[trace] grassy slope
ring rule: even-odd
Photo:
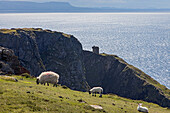
[[[120,97],[116,95],[103,95],[103,98],[95,97],[90,96],[87,92],[83,92],[75,91],[69,89],[65,89],[61,86],[55,87],[50,86],[36,85],[35,80],[36,79],[27,78],[23,78],[23,80],[19,80],[19,82],[8,81],[1,78],[0,79],[0,113],[9,112],[18,112],[16,113],[23,112],[48,112],[53,113],[51,112],[68,113],[80,113],[89,112],[87,113],[94,112],[105,112],[103,111],[110,113],[126,113],[124,112],[133,113],[137,113],[136,106],[137,108],[137,103],[143,103],[143,105],[149,108],[149,112],[152,113],[169,113],[170,109],[164,108],[152,103],[148,103],[143,101],[137,100],[133,100]],[[104,110],[96,110],[90,107],[89,105],[100,105],[102,106]],[[80,100],[81,99],[88,103],[82,103],[76,100]],[[16,76],[15,77],[19,79],[23,77]],[[59,98],[59,96],[61,96],[64,98]],[[115,105],[112,104],[114,103]]]
[[[15,33],[13,34],[18,35],[17,30],[31,31],[37,31],[41,32],[42,31],[51,33],[55,33],[55,31],[52,31],[47,29],[43,30],[42,28],[14,28],[12,29],[0,29],[0,33],[8,34]],[[59,33],[61,33],[64,37],[71,38],[71,35],[60,32],[56,32]]]

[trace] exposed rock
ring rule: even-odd
[[[0,77],[0,78],[5,80],[10,81],[18,82],[19,81],[15,78],[10,76],[3,75],[1,76]]]
[[[16,78],[12,77],[10,78],[12,79],[16,82],[18,82],[18,80]]]
[[[8,74],[14,74],[19,75],[23,73],[29,73],[29,71],[25,69],[25,68],[21,66],[17,56],[15,56],[13,50],[6,48],[0,46],[0,73],[1,75]]]
[[[101,109],[102,111],[103,108],[101,106],[97,105],[89,105],[95,109]]]
[[[40,56],[39,54],[37,45],[35,40],[34,35],[31,31],[26,32],[22,32],[22,30],[13,29],[11,30],[1,30],[0,35],[0,46],[2,46],[13,50],[16,56],[18,56],[18,58],[20,61],[22,66],[29,70],[31,73],[32,74],[34,75],[34,73],[39,72],[39,73],[43,70],[40,60],[41,62]]]
[[[84,90],[85,91],[88,87],[88,85],[85,78],[85,74],[83,65],[83,61],[82,46],[78,40],[74,37],[72,35],[68,35],[60,32],[54,32],[50,30],[43,30],[38,28],[36,29],[31,28],[29,29],[18,29],[12,28],[14,29],[1,29],[0,32],[0,46],[6,47],[11,49],[14,51],[15,55],[17,55],[20,61],[22,66],[27,69],[31,72],[31,75],[38,76],[42,71],[46,71],[48,70],[53,71],[59,74],[60,78],[59,82],[67,86],[72,89],[80,90]]]
[[[80,99],[76,101],[83,103],[87,103],[87,102],[81,99]]]
[[[92,87],[96,86],[100,86],[104,88],[104,93],[111,93],[128,98],[135,99],[144,100],[149,102],[153,102],[165,107],[170,107],[170,97],[168,97],[170,93],[169,89],[168,89],[164,86],[160,84],[149,76],[145,74],[145,73],[133,66],[128,64],[122,59],[115,55],[108,55],[106,54],[98,55],[88,51],[84,51],[84,61],[86,72],[86,77],[88,84]]]

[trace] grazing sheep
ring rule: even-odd
[[[137,109],[139,112],[143,112],[148,113],[148,108],[144,107],[142,107],[142,103],[139,103]]]
[[[46,71],[48,72],[43,72],[38,76],[40,77],[37,77],[36,83],[39,84],[40,83],[45,85],[46,82],[49,87],[49,83],[52,83],[54,88],[55,85],[57,88],[57,84],[59,80],[59,75],[58,74],[51,71]]]
[[[92,94],[93,97],[95,93],[95,97],[97,92],[98,93],[101,95],[98,97],[102,97],[103,89],[104,88],[98,87],[92,87],[94,88],[90,89],[89,94],[93,93]]]

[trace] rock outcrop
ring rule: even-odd
[[[25,68],[21,66],[17,56],[15,56],[13,50],[6,48],[0,46],[0,75],[11,74],[19,75],[23,73],[28,73],[29,75],[29,71],[25,69]]]
[[[144,100],[149,102],[153,102],[165,107],[170,107],[170,90],[168,89],[164,86],[160,84],[149,76],[137,68],[127,63],[122,59],[115,55],[100,54],[100,55],[88,51],[84,51],[84,61],[86,72],[86,78],[88,83],[91,87],[98,86],[102,86],[104,90],[104,93],[111,93],[128,98],[135,99]]]
[[[64,33],[48,30],[43,30],[40,28],[25,28],[21,29],[0,29],[0,46],[7,48],[12,49],[20,62],[21,66],[22,66],[30,71],[31,75],[37,76],[43,71],[53,71],[59,74],[60,78],[59,83],[67,86],[72,89],[86,91],[91,87],[96,86],[102,86],[104,90],[104,93],[113,93],[125,97],[133,99],[138,99],[156,103],[164,107],[170,107],[170,90],[153,79],[140,70],[131,65],[127,63],[122,59],[115,55],[100,54],[96,54],[92,52],[82,50],[82,45],[74,36],[65,34]]]
[[[83,60],[82,47],[80,43],[76,38],[71,35],[69,35],[59,32],[57,32],[49,30],[43,30],[40,28],[35,29],[31,28],[24,28],[22,29],[1,29],[0,32],[0,46],[6,47],[11,49],[14,51],[15,55],[17,55],[20,61],[22,66],[29,70],[31,73],[31,75],[37,76],[43,71],[49,71],[47,70],[53,71],[59,74],[60,78],[59,83],[66,85],[72,89],[80,90],[84,90],[85,91],[88,87],[88,85],[86,81],[85,76],[83,65]]]

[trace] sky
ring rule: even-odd
[[[62,2],[69,2],[71,5],[79,7],[106,7],[123,8],[169,8],[170,10],[170,0],[0,0],[1,1],[24,1],[41,2],[47,2],[51,1]]]

